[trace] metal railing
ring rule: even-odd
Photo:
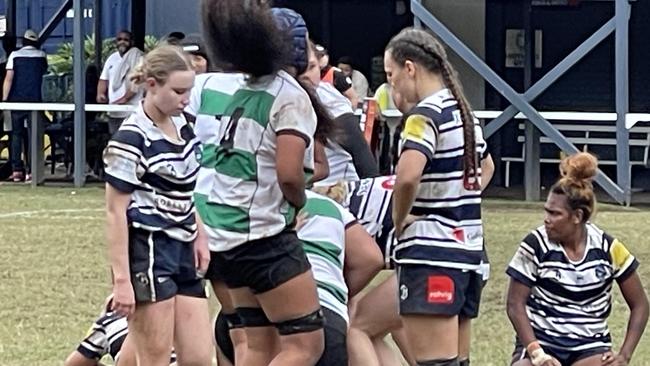
[[[71,103],[23,103],[5,102],[0,104],[0,111],[27,111],[31,112],[30,147],[30,158],[32,178],[31,186],[36,187],[44,182],[44,155],[43,151],[44,137],[44,128],[45,124],[43,119],[39,117],[39,112],[75,112],[75,104]],[[130,105],[85,104],[85,112],[130,112],[136,108]],[[85,148],[84,144],[85,140],[74,136],[74,146],[75,152]],[[75,166],[85,166],[85,161],[76,161],[79,154],[75,154]]]
[[[0,103],[0,110],[19,111],[32,111],[32,121],[37,121],[36,128],[31,128],[30,144],[32,148],[30,150],[32,178],[32,187],[44,183],[44,158],[43,153],[44,121],[38,117],[38,112],[75,112],[75,105],[71,103]],[[617,114],[612,112],[587,112],[565,111],[554,111],[550,112],[540,112],[541,116],[548,120],[583,121],[609,121],[613,122],[617,120]],[[86,104],[84,108],[85,112],[132,112],[136,106],[126,105]],[[626,118],[626,126],[629,130],[639,121],[650,121],[650,114],[640,113],[627,113]],[[504,111],[488,110],[478,110],[473,112],[477,118],[483,120],[493,120],[499,117]],[[381,114],[395,125],[402,115],[397,109],[383,110]],[[85,149],[81,139],[74,138],[74,149]],[[528,118],[524,113],[517,113],[512,119],[524,120]],[[85,164],[85,162],[80,162],[75,159],[74,164]]]

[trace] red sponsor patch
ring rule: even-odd
[[[454,299],[455,290],[453,281],[450,277],[442,275],[437,275],[428,277],[427,298],[427,302],[435,304],[449,304],[453,303]]]
[[[458,242],[463,243],[465,242],[465,234],[463,229],[461,228],[456,228],[455,230],[454,228],[453,235],[454,237]]]
[[[392,176],[386,179],[381,183],[382,187],[383,188],[387,190],[393,190],[393,189],[395,182],[395,176]]]

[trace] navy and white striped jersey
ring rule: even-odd
[[[171,117],[181,140],[172,140],[156,127],[144,111],[141,103],[133,114],[125,120],[108,144],[104,154],[106,181],[117,190],[131,194],[132,199],[127,211],[128,224],[134,227],[153,232],[163,232],[171,238],[184,242],[192,242],[196,235],[195,209],[192,197],[199,168],[196,153],[199,147],[199,142],[183,116]]]
[[[531,291],[526,307],[528,316],[536,337],[542,345],[570,351],[580,351],[593,348],[611,347],[611,339],[606,320],[611,311],[612,299],[611,291],[613,280],[622,281],[637,270],[638,262],[622,243],[592,224],[586,224],[587,240],[584,258],[579,261],[571,261],[560,244],[550,241],[543,226],[534,230],[524,238],[509,265],[507,273],[511,278],[530,287]]]
[[[128,325],[126,317],[121,316],[113,312],[106,312],[100,316],[89,330],[86,336],[76,349],[85,357],[89,359],[99,360],[107,354],[115,361],[119,358],[121,349],[128,332]],[[176,354],[172,350],[170,364],[175,364],[176,360]]]
[[[405,228],[395,248],[395,261],[400,264],[419,264],[466,270],[477,270],[481,262],[483,246],[483,233],[481,217],[481,191],[472,191],[465,189],[463,167],[464,143],[463,124],[456,101],[448,89],[443,89],[420,102],[409,114],[404,124],[401,143],[401,151],[414,150],[421,152],[427,160],[410,214],[422,217]],[[475,127],[476,150],[480,158],[487,156],[485,143],[480,126],[476,120]]]
[[[392,247],[391,243],[393,238],[394,228],[392,217],[392,201],[393,187],[395,180],[395,176],[381,176],[383,177],[369,178],[354,182],[348,182],[347,189],[348,194],[344,205],[356,217],[358,221],[364,228],[376,241],[379,245],[386,260],[390,260],[391,255],[390,251]]]

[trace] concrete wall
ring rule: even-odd
[[[485,0],[423,0],[423,5],[437,18],[442,22],[460,39],[481,58],[485,58]],[[483,109],[485,104],[485,83],[482,77],[448,48],[451,60],[458,72],[467,97],[474,109]]]

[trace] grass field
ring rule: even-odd
[[[97,315],[103,300],[110,290],[104,236],[103,190],[97,187],[78,190],[67,188],[40,188],[6,185],[0,188],[0,366],[40,366],[61,365],[67,354],[74,349]],[[492,268],[492,276],[484,294],[481,314],[474,327],[472,365],[507,365],[512,350],[513,331],[506,317],[504,296],[507,282],[504,269],[520,240],[531,228],[541,224],[542,216],[541,204],[488,200],[484,207],[486,232]],[[623,241],[642,263],[640,271],[643,282],[650,285],[650,267],[646,265],[650,260],[650,211],[630,209],[602,205],[595,221]],[[614,310],[609,321],[616,343],[621,343],[628,314],[623,298],[617,293]],[[633,365],[650,365],[650,338],[645,337],[637,349]]]

